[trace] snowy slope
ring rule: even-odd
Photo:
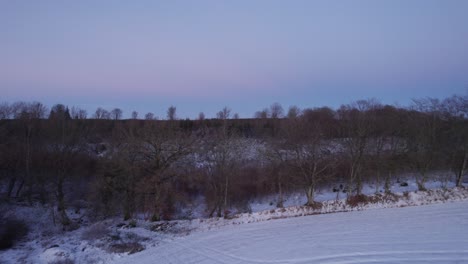
[[[227,226],[207,232],[196,232],[188,236],[169,239],[157,246],[121,259],[116,263],[227,263],[392,263],[468,263],[468,200],[459,202],[412,207],[372,210],[310,216],[269,221],[245,225]]]
[[[70,213],[71,217],[85,220],[79,229],[64,233],[58,225],[52,225],[51,208],[40,206],[14,206],[8,210],[0,210],[25,221],[31,230],[27,238],[21,241],[11,249],[0,251],[0,263],[48,264],[53,263],[113,263],[117,261],[142,263],[224,263],[252,263],[253,259],[260,263],[297,263],[301,258],[306,262],[319,263],[326,260],[307,260],[318,253],[331,249],[330,255],[354,254],[354,250],[332,249],[332,246],[351,244],[357,238],[351,237],[361,228],[366,231],[367,226],[379,233],[374,240],[391,241],[386,237],[379,237],[378,235],[395,236],[398,232],[411,233],[415,229],[427,226],[436,226],[431,219],[418,219],[422,213],[430,216],[440,214],[448,220],[448,237],[454,236],[452,251],[447,251],[455,254],[459,245],[468,242],[459,238],[461,233],[467,238],[468,230],[466,222],[467,216],[454,211],[442,210],[457,204],[462,208],[468,208],[468,188],[454,188],[450,189],[433,189],[426,192],[406,192],[398,194],[385,195],[379,194],[369,197],[369,201],[353,205],[348,204],[345,199],[323,201],[320,207],[309,207],[300,205],[232,215],[228,218],[218,218],[151,222],[139,219],[124,222],[119,218],[113,218],[94,223],[87,222],[83,215]],[[439,212],[434,213],[425,209],[427,204],[440,204]],[[382,223],[387,225],[392,224],[394,228],[378,230],[380,221],[375,218],[382,218]],[[406,217],[414,218],[414,223],[397,223]],[[398,237],[393,240],[400,244],[410,240],[405,237]],[[461,256],[451,260],[466,259],[466,252],[460,250]],[[433,241],[437,245],[435,237],[420,239],[424,242]],[[367,248],[378,255],[382,248]],[[372,238],[364,243],[377,244]],[[460,230],[454,231],[457,224],[461,224]],[[415,208],[407,215],[403,214],[409,209]],[[350,216],[362,215],[358,220]],[[128,254],[144,249],[142,253]],[[231,259],[222,254],[232,254]],[[410,248],[399,251],[419,250]],[[285,255],[276,255],[277,250]],[[397,221],[391,219],[394,213]],[[386,241],[385,247],[391,248]],[[255,249],[251,252],[247,252],[250,248]],[[378,262],[384,261],[378,257]],[[331,192],[330,197],[336,196]],[[310,235],[305,237],[301,233]]]

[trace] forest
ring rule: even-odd
[[[248,213],[250,200],[269,195],[277,195],[277,207],[283,207],[283,194],[293,191],[301,191],[307,198],[307,206],[321,206],[313,199],[318,189],[327,188],[346,193],[347,199],[362,196],[363,184],[372,182],[390,192],[390,182],[404,172],[413,172],[419,190],[424,190],[434,171],[450,172],[449,180],[461,187],[468,168],[468,95],[455,95],[442,100],[431,98],[415,99],[409,107],[381,104],[376,99],[359,100],[335,109],[327,107],[300,109],[294,105],[285,112],[278,102],[255,113],[253,118],[240,118],[226,106],[214,118],[206,118],[202,112],[196,120],[177,119],[175,106],[168,107],[166,120],[157,120],[150,112],[140,119],[134,111],[129,119],[123,119],[123,111],[117,108],[110,110],[99,108],[89,118],[85,110],[58,104],[49,108],[38,102],[0,103],[0,203],[15,203],[54,205],[54,219],[66,229],[78,224],[73,222],[68,215],[69,210],[86,210],[89,215],[97,219],[119,216],[126,220],[141,214],[151,221],[190,218],[189,205],[198,202],[206,203],[206,217],[227,217],[232,211]]]

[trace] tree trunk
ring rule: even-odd
[[[355,174],[354,169],[355,169],[353,165],[352,164],[350,174],[349,181],[346,188],[346,193],[348,199],[352,194],[352,192]]]
[[[222,201],[218,201],[217,206],[217,217],[222,217],[222,206],[223,208],[222,203],[223,205]]]
[[[11,177],[8,185],[7,198],[8,200],[11,196],[17,179],[15,178],[17,177]]]
[[[307,196],[307,204],[308,206],[312,206],[314,203],[314,188],[315,190],[314,186],[308,186],[306,194]]]
[[[157,187],[160,187],[156,184],[155,183],[154,190],[154,201],[153,210],[153,214],[151,218],[151,221],[160,221],[161,219],[159,204],[160,189]]]
[[[384,185],[385,193],[387,194],[391,193],[390,186],[391,173],[390,171],[385,179],[385,183]]]
[[[129,220],[131,217],[131,208],[130,193],[128,189],[126,191],[124,206],[124,220]]]
[[[229,178],[227,174],[225,177],[225,182],[224,197],[223,210],[224,212],[227,208],[228,200],[228,190]]]
[[[19,186],[16,192],[16,197],[19,197],[25,182],[24,177],[21,181]]]
[[[378,170],[377,173],[376,185],[375,189],[375,193],[377,194],[379,193],[380,179],[380,170]]]
[[[425,186],[425,176],[423,175],[419,180],[417,177],[416,181],[418,188],[419,191],[427,191],[427,190]]]
[[[216,211],[218,207],[218,203],[215,203],[215,204],[209,215],[210,218],[213,217],[213,216]]]
[[[28,188],[27,193],[27,198],[30,205],[32,205],[32,186],[33,184],[30,173],[30,155],[31,157],[30,150],[30,143],[31,129],[28,125],[27,129],[26,146],[25,169],[25,178],[27,185]]]
[[[356,177],[355,175],[356,181],[356,193],[357,195],[361,195],[363,186],[362,182],[362,178],[361,171],[358,166],[358,168],[356,170]]]
[[[282,185],[280,180],[278,180],[278,193],[279,191],[278,198],[277,206],[278,208],[282,208],[284,207],[283,200],[283,196]]]
[[[61,218],[61,222],[63,226],[67,226],[70,224],[70,220],[67,215],[66,212],[66,207],[64,198],[63,185],[63,180],[64,182],[63,176],[59,176],[59,178],[57,184],[57,198],[58,206],[57,208]]]
[[[464,155],[463,163],[458,172],[457,178],[456,181],[456,187],[462,187],[462,181],[464,174],[464,173],[466,169],[468,157],[466,152]]]

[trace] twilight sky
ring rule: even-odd
[[[49,105],[60,103],[79,106],[88,110],[89,116],[99,105],[106,108],[121,107],[128,118],[132,110],[137,110],[141,116],[150,111],[163,118],[167,107],[175,104],[179,118],[196,117],[201,110],[210,118],[226,105],[243,117],[252,117],[252,113],[279,101],[285,109],[294,104],[302,108],[327,105],[333,107],[356,100],[374,97],[385,103],[409,104],[410,99],[429,96],[442,98],[456,93],[463,94],[468,92],[468,0],[342,0],[304,1],[248,0],[225,1],[219,0],[181,1],[177,0],[101,1],[88,0],[72,1],[18,1],[0,0],[0,101],[37,100]]]

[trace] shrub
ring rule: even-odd
[[[117,253],[124,253],[133,254],[144,250],[145,248],[144,246],[137,242],[129,242],[125,243],[119,243],[110,245],[109,250],[110,252]]]
[[[410,192],[407,191],[403,192],[403,196],[405,199],[409,199],[410,197],[409,193]]]
[[[7,249],[12,247],[18,241],[25,237],[28,233],[29,229],[24,221],[13,218],[9,218],[0,220],[0,249]]]
[[[351,196],[347,199],[347,203],[352,207],[356,207],[359,205],[367,204],[369,201],[368,197],[365,195],[361,194],[359,195],[355,195]]]
[[[323,204],[320,202],[314,202],[311,204],[306,205],[309,207],[310,207],[315,210],[320,210],[322,208]]]
[[[133,219],[129,221],[128,227],[131,228],[135,228],[137,225],[137,223],[135,219]]]
[[[110,232],[107,225],[104,222],[100,222],[93,225],[83,232],[82,237],[83,240],[86,240],[91,241],[107,237]]]

